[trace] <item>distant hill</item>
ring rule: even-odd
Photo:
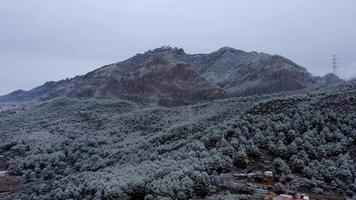
[[[314,79],[318,85],[332,85],[341,83],[346,82],[340,78],[336,75],[332,73],[329,73],[325,75],[320,77],[321,76],[314,77]]]
[[[168,106],[181,105],[234,96],[243,96],[301,89],[322,84],[334,83],[337,77],[314,77],[304,68],[281,56],[254,52],[246,52],[228,47],[224,47],[214,52],[207,54],[188,54],[182,49],[164,46],[132,57],[123,61],[105,66],[81,76],[56,82],[48,82],[29,91],[19,90],[4,96],[0,96],[0,102],[16,102],[40,100],[47,100],[59,97],[84,98],[102,97],[107,98],[118,98],[130,100],[147,105],[159,105]]]

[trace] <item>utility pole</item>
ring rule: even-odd
[[[336,76],[337,72],[337,67],[338,69],[337,63],[338,65],[337,60],[338,62],[337,55],[335,54],[333,55],[332,56],[332,66],[333,72]]]

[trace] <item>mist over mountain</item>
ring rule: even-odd
[[[130,100],[151,106],[158,105],[169,106],[189,104],[208,100],[219,99],[234,96],[241,96],[265,94],[276,92],[297,90],[322,85],[334,84],[342,81],[336,75],[328,75],[324,77],[314,77],[304,68],[281,56],[254,52],[246,52],[228,47],[224,47],[214,52],[207,54],[186,54],[183,49],[164,46],[163,47],[147,51],[142,54],[138,54],[124,61],[105,66],[81,76],[56,82],[48,82],[29,91],[19,90],[0,97],[0,102],[20,102],[40,100],[47,100],[59,97],[65,97],[82,99],[87,98],[114,98]]]

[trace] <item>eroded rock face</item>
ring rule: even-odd
[[[299,89],[306,88],[315,85],[312,75],[306,71],[306,69],[299,66],[285,58],[277,55],[272,56],[267,54],[254,52],[248,53],[237,50],[222,48],[223,49],[211,54],[215,55],[214,62],[210,62],[203,67],[202,76],[222,87],[225,90],[232,96],[240,96],[262,94]],[[224,66],[221,71],[220,66]]]
[[[44,100],[60,97],[82,98],[107,97],[128,99],[148,105],[179,105],[232,96],[244,96],[302,89],[323,83],[335,82],[336,77],[328,77],[321,79],[314,77],[304,68],[281,56],[254,52],[246,52],[227,47],[222,48],[209,54],[186,54],[183,49],[173,48],[166,46],[138,54],[124,61],[105,66],[81,76],[56,82],[49,82],[30,91],[19,91],[0,97],[0,102]]]
[[[137,101],[146,105],[158,105],[169,106],[182,105],[191,103],[195,103],[199,101],[221,98],[225,97],[225,92],[218,86],[207,81],[197,72],[192,69],[190,64],[184,63],[171,63],[160,55],[147,61],[140,67],[135,70],[124,73],[119,72],[115,72],[107,76],[103,76],[93,75],[84,77],[73,89],[68,91],[67,95],[74,97],[113,97],[127,99]]]

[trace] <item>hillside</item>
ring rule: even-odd
[[[318,76],[314,77],[315,82],[319,85],[332,85],[339,84],[345,82],[345,81],[341,79],[337,76],[335,74],[329,73],[325,75],[320,77],[321,76]]]
[[[356,84],[346,83],[343,85],[258,96],[234,98],[180,107],[143,107],[139,104],[128,101],[109,99],[81,100],[61,98],[29,105],[20,110],[0,112],[0,154],[7,163],[8,176],[18,181],[19,186],[9,194],[5,194],[2,198],[7,200],[20,199],[146,199],[254,199],[263,191],[273,194],[302,192],[307,194],[314,199],[340,199],[352,198],[356,191],[355,179],[356,135]],[[232,175],[248,173],[257,174],[265,171],[273,172],[272,180],[265,182],[258,177],[244,179]]]
[[[29,91],[19,90],[4,96],[0,96],[0,102],[18,102],[42,100],[47,100],[59,97],[67,97],[80,99],[97,98],[111,98],[132,100],[145,105],[154,105],[174,106],[202,102],[214,99],[220,99],[232,96],[244,96],[302,89],[328,83],[321,78],[316,79],[304,68],[281,56],[252,52],[246,52],[227,47],[222,48],[209,54],[188,54],[182,49],[167,47],[161,47],[132,57],[124,61],[105,66],[81,76],[56,82],[50,82]]]

